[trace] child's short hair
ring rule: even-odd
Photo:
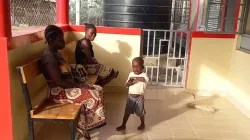
[[[132,61],[132,62],[135,61],[137,61],[140,65],[141,63],[143,70],[144,68],[144,62],[143,58],[139,57],[135,57]]]

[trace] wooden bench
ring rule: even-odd
[[[44,122],[48,121],[57,122],[65,122],[69,124],[70,130],[70,140],[74,140],[75,135],[74,133],[75,125],[75,121],[78,117],[81,106],[78,104],[57,104],[52,102],[47,98],[44,99],[38,106],[33,108],[31,104],[31,101],[27,84],[41,74],[42,74],[40,70],[39,69],[39,59],[22,66],[17,67],[18,73],[26,103],[28,120],[29,134],[29,140],[34,140],[34,129],[33,122],[37,121]],[[89,84],[93,84],[97,81],[97,76],[95,75],[89,75],[88,78],[88,82]]]

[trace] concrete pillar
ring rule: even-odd
[[[69,23],[69,0],[57,0],[56,3],[56,24],[64,25],[68,25]]]

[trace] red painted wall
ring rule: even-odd
[[[1,57],[0,62],[1,66],[0,71],[1,82],[0,86],[1,92],[0,91],[1,96],[0,103],[0,140],[11,140],[13,139],[12,132],[12,124],[11,107],[10,88],[9,74],[8,55],[7,50],[8,42],[7,38],[0,38],[0,55]]]

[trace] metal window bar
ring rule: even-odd
[[[238,28],[239,26],[239,31],[235,33],[240,34],[241,34],[245,32],[246,23],[248,15],[246,14],[248,13],[249,1],[247,0],[243,0],[243,3],[239,5],[242,7],[240,7],[241,11],[241,15],[240,16],[239,14],[240,18],[234,20],[239,20],[240,22],[239,21],[239,25]]]
[[[187,54],[188,46],[189,34],[188,29],[190,9],[190,0],[172,0],[171,15],[171,20],[167,23],[170,23],[170,30],[150,29],[143,29],[143,39],[144,43],[142,43],[142,47],[143,56],[145,60],[145,70],[147,74],[150,78],[150,84],[153,85],[158,85],[158,84],[166,86],[177,87],[185,87],[185,75],[187,60]]]
[[[146,37],[147,43],[143,45],[143,50],[150,50],[141,56],[144,56],[145,62],[146,72],[150,79],[150,85],[161,85],[173,87],[185,87],[186,70],[187,64],[187,57],[189,37],[189,31],[171,30],[159,30],[143,29],[145,39]],[[150,44],[150,42],[155,42],[155,44]]]
[[[246,33],[246,29],[248,17],[249,10],[250,2],[249,0],[244,0],[243,3],[244,6],[245,4],[245,8],[242,9],[241,16],[243,18],[241,24],[241,26],[239,26],[239,29],[242,34],[245,34]]]
[[[104,7],[103,9],[104,3],[103,5],[103,0],[69,0],[69,7],[70,5],[69,14],[69,19],[71,24],[75,25],[80,25],[86,23],[91,23],[98,26],[102,26],[103,24],[103,13]]]
[[[204,27],[206,32],[215,33],[227,33],[240,34],[244,33],[244,28],[246,25],[246,17],[247,19],[246,11],[248,11],[248,8],[249,4],[248,0],[242,0],[242,2],[238,4],[236,0],[228,0],[225,2],[221,0],[208,0],[207,3],[207,7],[205,7],[206,11],[207,12],[203,13],[202,17],[205,21],[205,25],[204,26],[200,25],[200,27]],[[234,10],[231,14],[231,16],[228,16],[226,17],[228,11],[225,11],[225,14],[223,14],[223,8],[233,9]],[[228,25],[225,23],[224,22],[224,26],[222,21],[226,22],[230,22],[231,24],[227,29],[226,31],[225,27]],[[240,17],[235,17],[238,11],[235,10],[240,9],[241,13],[242,14],[238,15]],[[234,24],[238,23],[239,24],[239,28],[235,30],[235,27],[238,26]],[[231,4],[228,3],[231,2]]]
[[[176,30],[188,30],[189,15],[190,7],[190,1],[188,0],[175,0],[175,2],[173,1],[174,12],[173,10],[172,12],[174,16],[174,20],[172,20],[174,27],[173,29]],[[182,24],[177,24],[180,23]]]
[[[176,17],[176,10],[174,8],[176,7],[176,3],[177,4],[175,0],[172,0],[172,9],[171,14],[172,12],[171,21],[173,21]],[[168,46],[172,46],[172,40],[173,32],[170,31],[170,37],[168,42],[167,57],[168,58],[169,58],[169,54],[170,47]],[[168,71],[167,66],[169,62],[169,59],[168,60],[167,58],[166,67],[166,72],[165,81],[165,85],[167,85]],[[171,23],[170,30],[173,30],[174,26],[175,23]],[[172,80],[172,75],[171,77],[171,82]],[[158,61],[160,61],[159,58]]]
[[[220,20],[221,16],[220,17],[221,11],[221,0],[216,0],[212,1],[208,1],[208,8],[207,6],[208,12],[206,12],[206,16],[207,18],[206,23],[205,27],[206,25],[206,31],[217,32],[219,31]]]

